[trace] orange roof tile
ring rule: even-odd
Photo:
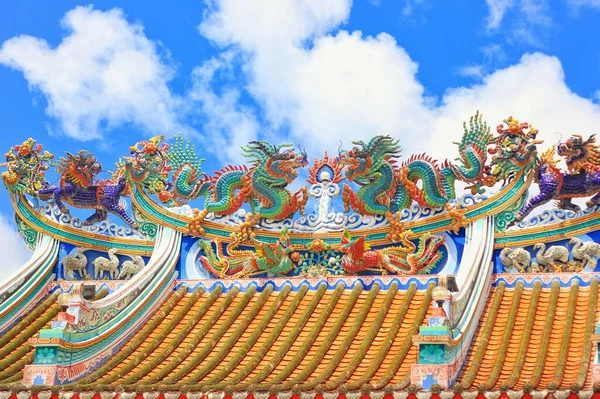
[[[360,390],[366,383],[376,391],[387,386],[396,391],[408,387],[411,365],[417,362],[418,348],[411,341],[430,311],[431,287],[425,292],[412,285],[406,290],[399,290],[394,283],[385,291],[376,284],[367,289],[358,283],[351,291],[341,285],[329,290],[324,284],[313,290],[305,283],[296,290],[287,284],[277,292],[268,284],[260,292],[252,285],[243,293],[236,286],[225,293],[219,285],[209,293],[201,289],[189,294],[185,285],[173,293],[154,316],[145,323],[113,357],[89,375],[66,388],[88,389],[95,385],[151,390],[165,384],[169,389],[187,388],[198,391],[262,391],[334,389]],[[464,388],[496,390],[502,387],[518,390],[529,384],[532,388],[545,389],[550,383],[563,390],[576,383],[589,390],[591,384],[592,334],[600,313],[597,279],[587,287],[580,287],[574,279],[570,287],[562,288],[556,283],[549,289],[538,283],[528,289],[518,282],[514,288],[507,288],[502,281],[491,292],[459,381]],[[33,348],[26,342],[55,317],[58,310],[54,293],[0,339],[0,384],[20,383],[24,366],[33,361]]]
[[[575,279],[569,288],[561,288],[556,281],[551,288],[543,288],[539,282],[531,289],[524,288],[521,282],[511,289],[506,288],[502,282],[492,292],[462,373],[459,379],[464,388],[471,389],[484,385],[486,389],[499,389],[503,382],[510,389],[520,390],[526,384],[534,388],[544,389],[552,384],[557,388],[565,389],[574,384],[587,388],[591,386],[590,366],[592,354],[591,336],[600,311],[597,300],[598,292],[598,281],[594,279],[589,287],[580,287]]]
[[[430,306],[430,291],[420,291],[414,286],[407,290],[398,290],[394,283],[388,290],[381,290],[377,284],[365,291],[360,284],[352,290],[345,290],[342,285],[328,291],[323,284],[316,290],[309,290],[306,284],[294,293],[289,285],[275,293],[270,285],[259,292],[252,286],[243,294],[235,288],[225,294],[218,289],[209,294],[202,291],[185,295],[178,291],[172,311],[150,320],[125,346],[118,355],[77,384],[117,384],[125,387],[166,385],[175,388],[182,385],[202,390],[290,389],[298,383],[303,390],[313,389],[319,385],[334,388],[342,384],[359,387],[366,383],[383,386],[390,382],[407,385],[411,364],[416,360],[417,348],[412,345],[411,338],[423,322]]]

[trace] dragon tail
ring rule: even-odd
[[[207,270],[212,274],[217,277],[221,276],[226,273],[228,266],[228,262],[222,262],[215,253],[211,245],[211,241],[205,240],[200,240],[199,243],[205,255],[199,257],[199,261],[202,263],[203,267]]]
[[[443,236],[432,236],[428,234],[424,234],[419,239],[417,252],[403,253],[404,250],[399,251],[397,250],[392,252],[388,251],[384,254],[384,260],[383,265],[388,271],[399,274],[428,274],[434,269],[443,257],[443,252],[439,250],[446,240]]]
[[[173,169],[173,191],[176,196],[185,200],[192,200],[206,194],[210,184],[204,177],[201,168],[204,159],[198,157],[195,151],[194,145],[191,144],[189,139],[185,139],[181,136],[177,136],[172,146],[166,154],[167,159],[170,161]]]
[[[445,237],[440,235],[432,236],[430,234],[426,233],[419,238],[418,248],[417,252],[408,256],[407,260],[411,265],[415,273],[420,274],[428,274],[433,270],[443,257],[443,252],[439,250],[441,246],[443,246],[445,242]]]
[[[231,213],[240,208],[245,200],[249,200],[248,197],[249,184],[244,181],[244,176],[248,174],[248,170],[246,166],[228,166],[220,171],[216,172],[216,176],[211,177],[210,184],[208,191],[210,195],[206,198],[205,207],[208,211],[220,215]],[[250,199],[252,208],[257,205]]]
[[[239,257],[229,258],[214,252],[211,241],[207,240],[200,240],[199,243],[204,253],[198,258],[204,268],[216,277],[234,276],[243,271],[247,260],[246,258]],[[217,247],[222,244],[216,243]]]
[[[412,199],[422,206],[437,207],[445,205],[449,198],[443,185],[440,176],[440,170],[435,160],[424,154],[412,156],[403,164],[402,168],[408,169],[407,180],[404,184],[404,188],[408,190]],[[420,180],[422,184],[422,188],[418,188],[417,183]]]
[[[445,163],[443,173],[453,185],[454,180],[450,177],[456,178],[467,183],[476,181],[483,173],[487,157],[487,148],[492,139],[490,128],[484,120],[478,110],[470,119],[468,126],[466,122],[463,123],[464,131],[461,141],[457,144],[459,148],[459,153],[458,164]]]

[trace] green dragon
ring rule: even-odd
[[[187,140],[180,136],[175,137],[172,147],[164,141],[164,136],[157,136],[145,141],[139,142],[130,148],[131,156],[125,158],[117,164],[117,169],[124,172],[129,181],[141,187],[150,194],[158,194],[159,199],[168,206],[177,206],[181,204],[208,194],[209,182],[207,177],[200,171],[204,159],[198,158],[193,145]],[[169,174],[171,174],[171,180],[169,183]]]
[[[460,217],[460,213],[449,205],[449,201],[455,198],[455,181],[459,180],[471,184],[470,188],[473,193],[482,193],[484,185],[491,185],[496,182],[484,173],[488,146],[492,139],[489,128],[478,112],[470,120],[470,125],[464,124],[464,133],[460,142],[456,143],[459,148],[459,165],[445,161],[440,167],[435,160],[424,154],[413,156],[398,167],[393,159],[399,155],[400,149],[398,141],[388,136],[378,136],[365,143],[361,141],[352,142],[357,146],[348,151],[340,152],[342,163],[346,165],[346,178],[360,186],[358,192],[354,192],[349,185],[344,185],[343,198],[346,211],[353,209],[361,214],[374,215],[391,215],[410,206],[413,201],[430,208],[446,207],[453,217]]]
[[[253,141],[243,148],[244,155],[251,160],[252,164],[250,168],[243,166],[228,166],[209,179],[211,183],[209,190],[210,194],[206,198],[203,211],[198,213],[190,223],[191,227],[198,226],[208,213],[213,213],[217,215],[225,215],[235,213],[245,202],[250,205],[251,212],[246,223],[241,226],[241,232],[247,239],[250,235],[252,226],[264,218],[278,220],[282,220],[292,216],[298,211],[303,214],[308,197],[306,186],[292,194],[286,187],[298,177],[298,169],[307,165],[307,156],[305,150],[300,150],[299,154],[295,153],[290,144],[274,145],[265,141]]]
[[[247,224],[241,227],[248,237],[252,226],[262,218],[278,220],[286,219],[298,211],[303,212],[308,198],[306,186],[292,194],[286,187],[298,177],[298,169],[307,165],[307,155],[303,149],[296,155],[290,144],[274,145],[264,141],[253,141],[243,148],[244,154],[252,163],[251,167],[243,166],[228,166],[210,177],[200,171],[204,159],[199,158],[189,140],[184,140],[181,136],[177,137],[171,147],[164,140],[164,136],[158,136],[148,140],[140,142],[130,148],[131,155],[118,163],[117,170],[130,181],[151,194],[157,194],[159,199],[168,206],[177,206],[188,201],[205,197],[204,210],[196,213],[192,225],[197,225],[209,212],[219,216],[231,214],[238,210],[244,203],[248,203],[252,212]],[[192,234],[195,229],[190,227]]]

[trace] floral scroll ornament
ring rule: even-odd
[[[1,175],[4,184],[10,192],[35,195],[37,190],[41,189],[45,181],[45,173],[50,167],[50,161],[55,157],[47,151],[42,151],[43,147],[30,137],[20,145],[13,146],[5,155],[6,162],[0,164],[8,169]]]
[[[419,352],[419,362],[426,364],[443,364],[445,361],[445,353],[441,345],[437,344],[421,344]]]

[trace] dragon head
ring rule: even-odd
[[[274,145],[265,141],[253,141],[243,148],[244,155],[252,160],[256,168],[264,169],[274,180],[283,185],[289,184],[298,177],[298,169],[305,167],[308,163],[306,151],[300,147],[298,155],[293,149],[291,144]]]
[[[498,125],[496,130],[497,134],[491,141],[492,147],[488,148],[488,153],[492,154],[491,168],[488,176],[493,177],[496,181],[503,180],[510,180],[516,176],[518,172],[527,169],[536,164],[537,154],[537,145],[544,141],[536,139],[539,131],[526,122],[521,123],[513,117],[509,117],[502,122],[504,123]]]
[[[574,134],[565,142],[560,142],[556,147],[556,151],[558,155],[564,158],[571,173],[577,173],[586,168],[586,164],[591,164],[596,166],[600,165],[600,151],[596,142],[595,135],[592,135],[585,141],[581,135]]]
[[[170,147],[165,141],[165,137],[161,135],[137,143],[129,148],[131,156],[124,157],[117,165],[118,170],[129,181],[144,188],[149,194],[162,194],[164,198],[171,186],[168,182],[168,175],[172,168],[169,163],[166,154]]]
[[[400,148],[397,141],[388,135],[381,135],[373,138],[367,143],[361,140],[352,142],[355,146],[346,152],[340,148],[339,153],[340,163],[346,167],[346,178],[350,181],[354,181],[360,185],[369,184],[368,176],[372,172],[383,162],[389,162],[392,157],[398,156],[400,152]]]
[[[69,152],[66,153],[66,157],[61,157],[57,164],[57,171],[68,181],[86,188],[92,185],[95,178],[102,170],[101,164],[99,163],[94,155],[85,150],[80,150],[79,155],[74,155]]]

